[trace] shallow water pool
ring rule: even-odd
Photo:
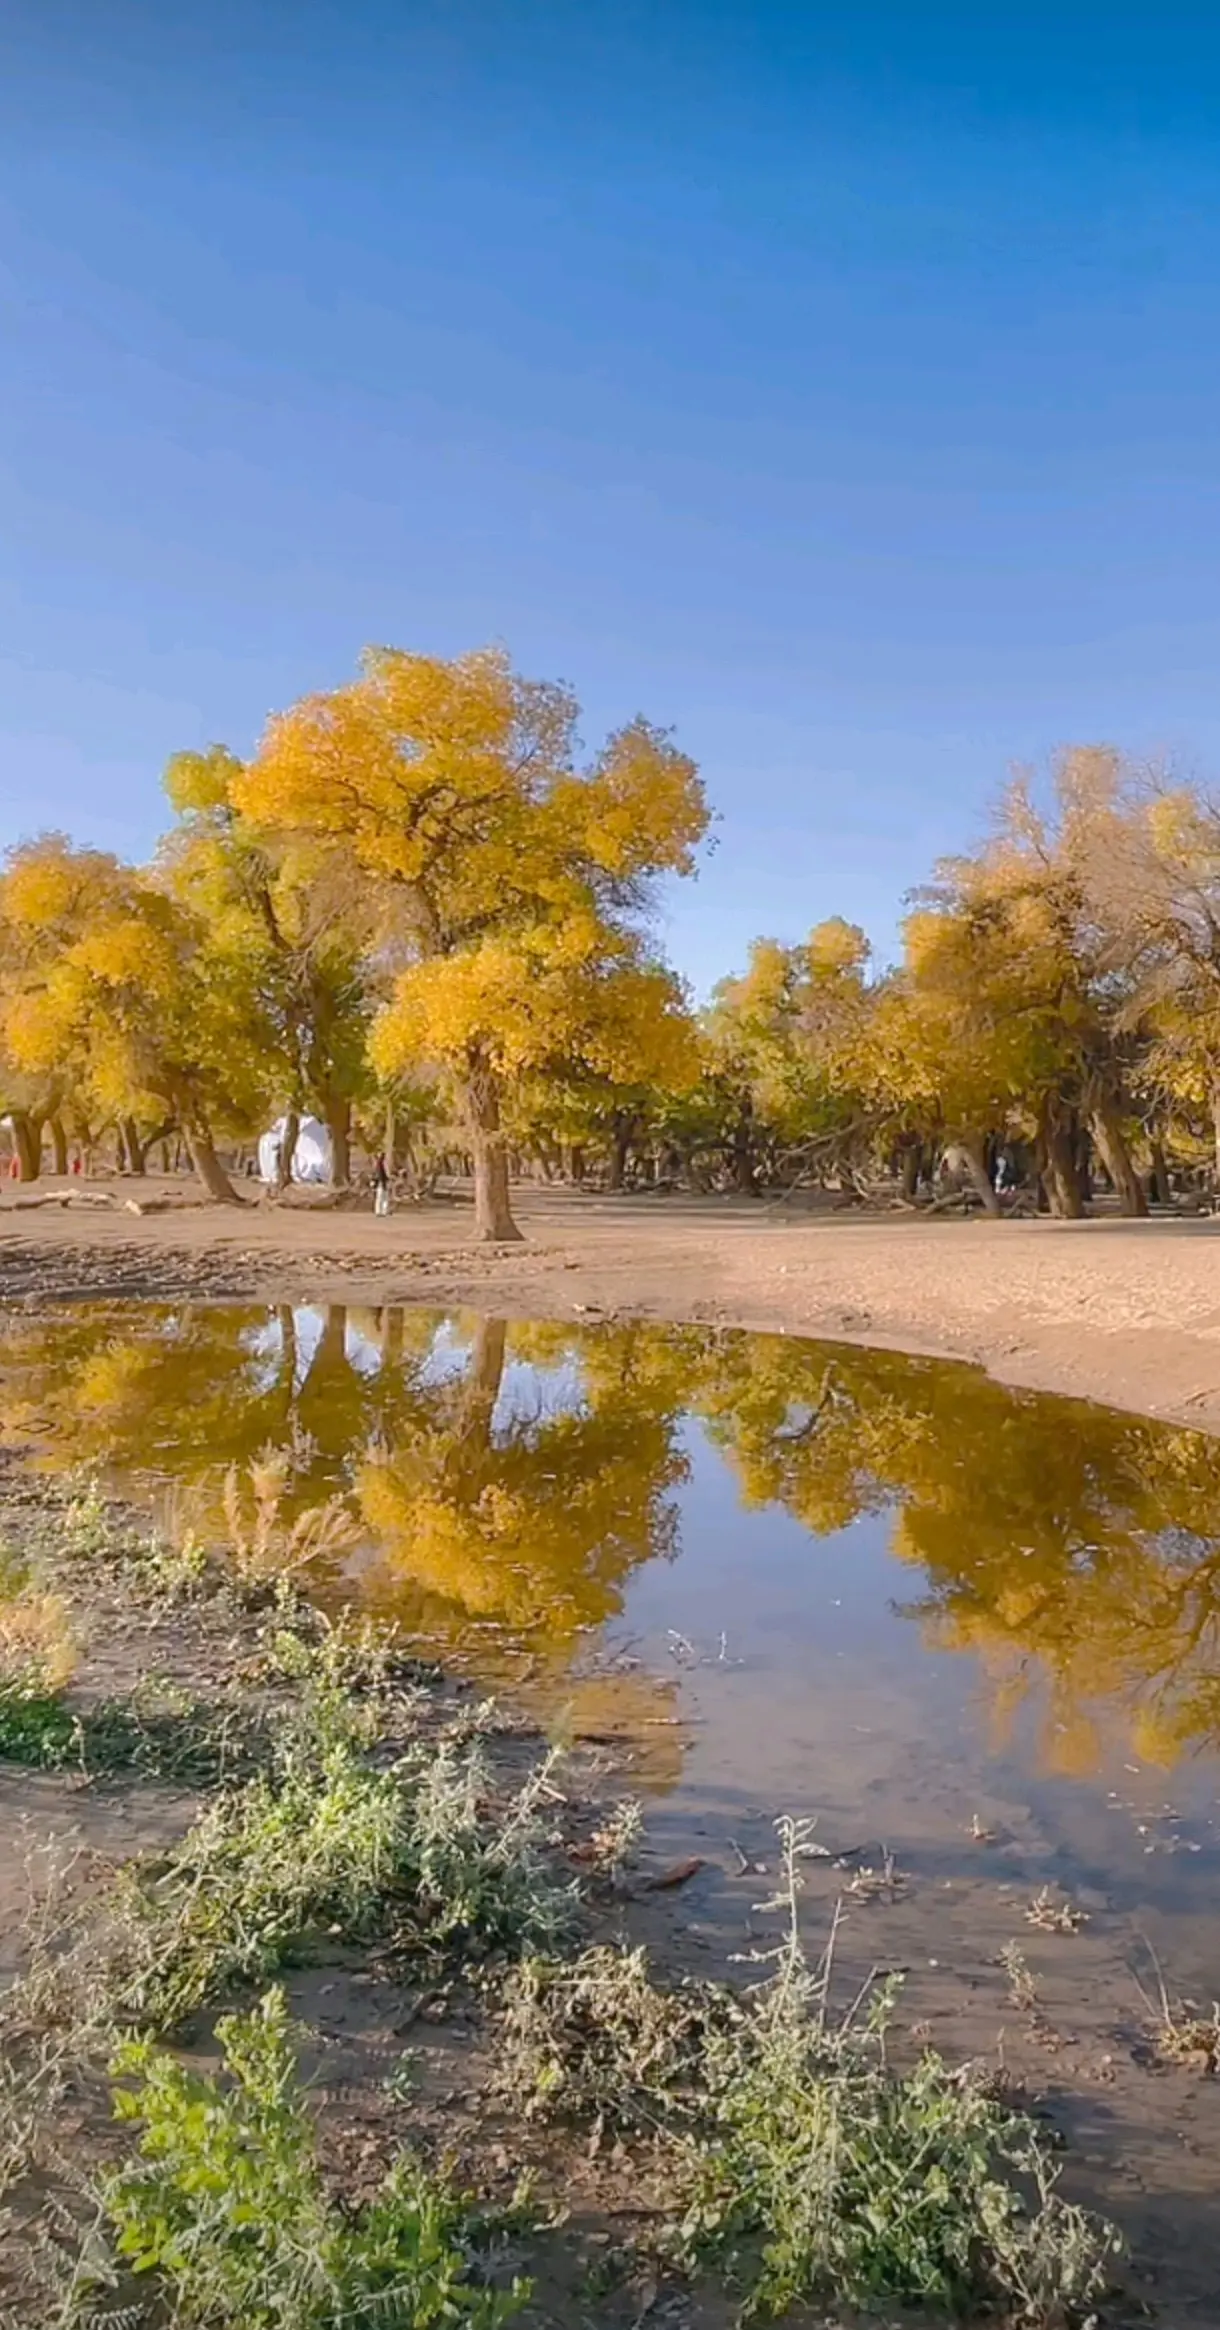
[[[223,1537],[236,1510],[307,1564],[318,1591],[395,1612],[492,1685],[512,1684],[559,1730],[626,1741],[641,1789],[666,1797],[668,1822],[730,1824],[744,1860],[757,1851],[757,1827],[781,1807],[818,1811],[829,1841],[953,1874],[986,1843],[1016,1836],[1036,1862],[1133,1910],[1198,1915],[1215,1899],[1220,1733],[1220,1445],[1211,1439],[1105,1410],[1007,1390],[965,1367],[780,1337],[634,1324],[515,1323],[400,1309],[92,1306],[9,1323],[0,1346],[0,1420],[6,1441],[55,1471],[85,1465],[172,1500],[176,1526]]]
[[[1160,1980],[1174,1999],[1220,1996],[1220,1441],[1101,1409],[1003,1389],[971,1368],[775,1336],[606,1322],[515,1322],[410,1309],[111,1304],[11,1316],[0,1332],[0,1441],[30,1464],[61,1474],[83,1467],[158,1509],[165,1529],[243,1548],[250,1566],[293,1566],[318,1597],[391,1614],[482,1687],[508,1694],[586,1759],[600,1754],[647,1799],[648,1871],[683,1881],[655,1899],[676,1922],[683,1957],[717,1971],[774,1932],[753,1910],[774,1885],[778,1814],[814,1819],[805,1912],[814,1937],[832,1932],[847,1996],[878,1967],[903,1973],[902,2040],[999,2060],[1036,2093],[1050,2085],[1073,2140],[1073,2188],[1119,2214],[1182,2303],[1165,2324],[1212,2320],[1220,2081],[1166,2071],[1150,2041]]]

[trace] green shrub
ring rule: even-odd
[[[409,1801],[408,1856],[411,1896],[408,1914],[419,1938],[433,1946],[461,1946],[465,1952],[545,1950],[554,1946],[572,1927],[577,1888],[558,1881],[548,1860],[549,1839],[543,1809],[558,1795],[551,1779],[559,1757],[552,1752],[537,1765],[507,1805],[494,1805],[491,1776],[480,1738],[468,1742],[448,1738],[412,1751],[398,1768]]]
[[[540,1807],[549,1791],[549,1764],[541,1765],[498,1818],[487,1802],[487,1774],[478,1744],[462,1750],[449,1741],[418,1750],[388,1773],[371,1769],[345,1734],[342,1702],[316,1699],[309,1720],[322,1727],[320,1754],[299,1728],[287,1741],[277,1770],[212,1800],[157,1875],[130,1874],[120,1898],[127,1963],[118,2004],[137,2021],[167,2029],[238,1983],[264,1978],[299,1954],[309,1939],[323,1933],[354,1941],[390,1928],[406,1947],[465,1954],[551,1945],[572,1913],[573,1888],[558,1884],[545,1865]]]
[[[0,1681],[0,1761],[46,1770],[71,1769],[94,1778],[120,1773],[202,1787],[254,1768],[270,1752],[265,1728],[233,1707],[217,1707],[166,1687],[149,1685],[132,1695],[73,1705],[62,1691],[46,1689],[31,1681]]]
[[[232,2324],[243,2330],[399,2330],[496,2330],[519,2313],[529,2292],[518,2282],[506,2293],[479,2286],[471,2277],[481,2229],[465,2200],[431,2177],[414,2156],[402,2155],[371,2205],[344,2213],[328,2195],[319,2168],[313,2125],[298,2077],[283,1993],[273,1989],[253,2013],[220,2021],[224,2079],[197,2076],[149,2041],[130,2042],[117,2057],[116,2072],[135,2083],[116,2092],[118,2117],[141,2126],[138,2160],[107,2178],[101,2194],[117,2254],[136,2277],[155,2275],[180,2330]]]
[[[779,1822],[785,1875],[775,1900],[758,1906],[786,1912],[787,1932],[770,1957],[775,1970],[733,2023],[712,2033],[704,2060],[708,2111],[698,2140],[684,2146],[691,2199],[682,2234],[689,2257],[717,2259],[746,2284],[746,2317],[776,2318],[801,2298],[820,2298],[857,2305],[894,2301],[949,2310],[999,2305],[1009,2320],[1040,2326],[1072,2320],[1099,2292],[1119,2242],[1114,2230],[1058,2196],[1059,2169],[1046,2138],[1029,2116],[1014,2111],[968,2071],[954,2071],[931,2051],[908,2073],[895,2073],[885,2058],[895,1983],[876,1994],[862,2024],[852,2014],[833,2028],[827,2010],[834,1939],[820,1970],[809,1969],[801,1944],[797,1906],[810,1824]]]
[[[0,1680],[0,1761],[42,1769],[57,1768],[72,1760],[78,1733],[77,1722],[65,1704],[62,1693],[21,1680]]]
[[[675,2199],[672,2248],[685,2266],[712,2266],[743,2290],[745,2318],[775,2318],[803,2300],[842,2305],[915,2304],[947,2312],[997,2309],[1008,2322],[1064,2325],[1090,2307],[1118,2244],[1114,2231],[1061,2200],[1050,2143],[1030,2118],[1013,2110],[976,2077],[952,2070],[933,2053],[901,2073],[885,2057],[893,1991],[882,1990],[834,2026],[827,2011],[832,1952],[815,1972],[804,1958],[797,1916],[801,1859],[811,1840],[801,1824],[780,1823],[785,1873],[777,1898],[758,1907],[787,1913],[786,1931],[760,1987],[743,1994],[715,1984],[654,1985],[643,1953],[598,1946],[567,1962],[525,1961],[508,1985],[496,2084],[525,2113],[648,2138]]]
[[[262,1978],[295,1956],[308,1934],[331,1927],[354,1939],[371,1932],[404,1875],[406,1852],[405,1805],[394,1778],[368,1770],[348,1746],[331,1746],[317,1769],[291,1756],[280,1769],[208,1804],[157,1877],[130,1873],[123,1898],[132,1948],[132,1963],[121,2004],[138,2021],[170,2028],[236,1983]]]
[[[1037,2126],[930,2053],[901,2077],[884,2064],[885,2008],[858,2031],[831,2033],[787,2003],[764,2002],[726,2041],[714,2040],[707,2067],[712,2108],[710,2131],[687,2159],[693,2197],[683,2232],[689,2253],[726,2262],[747,2282],[747,2314],[775,2318],[800,2298],[826,2298],[861,2306],[885,2300],[957,2310],[989,2302],[1002,2304],[1009,2318],[1035,2323],[1063,2320],[1098,2294],[1113,2237],[1055,2192],[1058,2169]]]
[[[210,1586],[221,1584],[223,1573],[213,1572],[206,1550],[189,1535],[167,1535],[139,1525],[103,1494],[97,1475],[86,1469],[68,1478],[51,1491],[38,1531],[43,1556],[53,1567],[78,1565],[122,1580],[128,1593],[156,1603],[190,1600]]]

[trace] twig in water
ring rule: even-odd
[[[845,1892],[854,1898],[862,1900],[886,1899],[892,1902],[901,1897],[907,1890],[906,1876],[898,1870],[894,1853],[883,1844],[881,1864],[879,1869],[862,1863],[846,1885]]]
[[[1027,1922],[1042,1931],[1071,1934],[1088,1922],[1087,1914],[1068,1900],[1058,1901],[1051,1886],[1043,1886],[1027,1906],[1025,1913]]]
[[[1136,1967],[1131,1970],[1152,2022],[1156,2052],[1167,2062],[1212,2073],[1220,2072],[1220,2003],[1212,2001],[1210,2015],[1203,2016],[1190,2000],[1171,2001],[1157,1953],[1147,1936],[1140,1935],[1156,1976],[1158,1998],[1152,1999]]]

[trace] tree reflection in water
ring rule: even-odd
[[[936,1648],[974,1651],[991,1680],[997,1725],[1002,1729],[1027,1695],[1044,1689],[1043,1754],[1054,1769],[1092,1769],[1117,1718],[1142,1757],[1167,1764],[1220,1740],[1220,1442],[1082,1403],[1008,1391],[973,1369],[879,1352],[744,1337],[724,1354],[697,1396],[713,1437],[734,1465],[747,1504],[779,1504],[817,1533],[842,1527],[865,1511],[891,1508],[890,1550],[925,1576],[927,1590],[905,1609]],[[822,1397],[832,1356],[831,1397]]]
[[[96,1464],[121,1481],[156,1476],[189,1497],[202,1526],[221,1535],[223,1476],[273,1446],[289,1454],[288,1517],[339,1494],[360,1526],[365,1546],[344,1586],[434,1636],[512,1648],[550,1695],[565,1694],[577,1725],[663,1735],[676,1758],[673,1693],[635,1672],[579,1677],[590,1634],[620,1614],[633,1573],[678,1551],[679,1496],[689,1470],[683,1419],[695,1416],[732,1471],[744,1507],[780,1507],[820,1537],[869,1512],[888,1515],[891,1551],[924,1580],[906,1610],[935,1647],[975,1652],[990,1680],[999,1724],[1031,1693],[1042,1701],[1044,1755],[1058,1769],[1088,1770],[1118,1721],[1142,1757],[1167,1764],[1220,1741],[1220,1446],[1208,1438],[1100,1409],[1006,1391],[975,1371],[891,1354],[734,1333],[627,1325],[512,1325],[405,1310],[76,1309],[10,1324],[0,1345],[0,1435],[53,1470]]]

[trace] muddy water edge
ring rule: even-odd
[[[1065,2134],[1068,2190],[1118,2220],[1132,2247],[1131,2285],[1170,2327],[1220,2316],[1220,2082],[1208,2044],[1166,2048],[1161,2010],[1203,2033],[1220,1971],[1220,1443],[1079,1403],[1009,1392],[967,1367],[736,1331],[496,1320],[410,1309],[78,1305],[9,1318],[0,1345],[6,1543],[87,1478],[181,1545],[245,1544],[251,1561],[285,1559],[318,1607],[387,1616],[467,1700],[493,1691],[521,1729],[565,1744],[578,1798],[590,1808],[626,1785],[645,1802],[646,1842],[636,1880],[613,1908],[673,1966],[718,1976],[767,1936],[779,1814],[816,1819],[803,1911],[813,1944],[836,1923],[835,1979],[846,1999],[878,1968],[901,1975],[895,2045],[988,2060]],[[81,1870],[164,1844],[190,1819],[194,1790],[0,1769],[3,1962],[13,1963],[32,1867],[52,1831]],[[157,1670],[188,1692],[250,1660],[261,1621],[130,1609],[106,1582],[81,1588],[73,1685],[83,1705]],[[387,2037],[366,1985],[333,1970],[294,1977],[296,2000],[340,2077]],[[425,2099],[451,2133],[442,2098],[460,2093],[461,2014],[431,2025]]]

